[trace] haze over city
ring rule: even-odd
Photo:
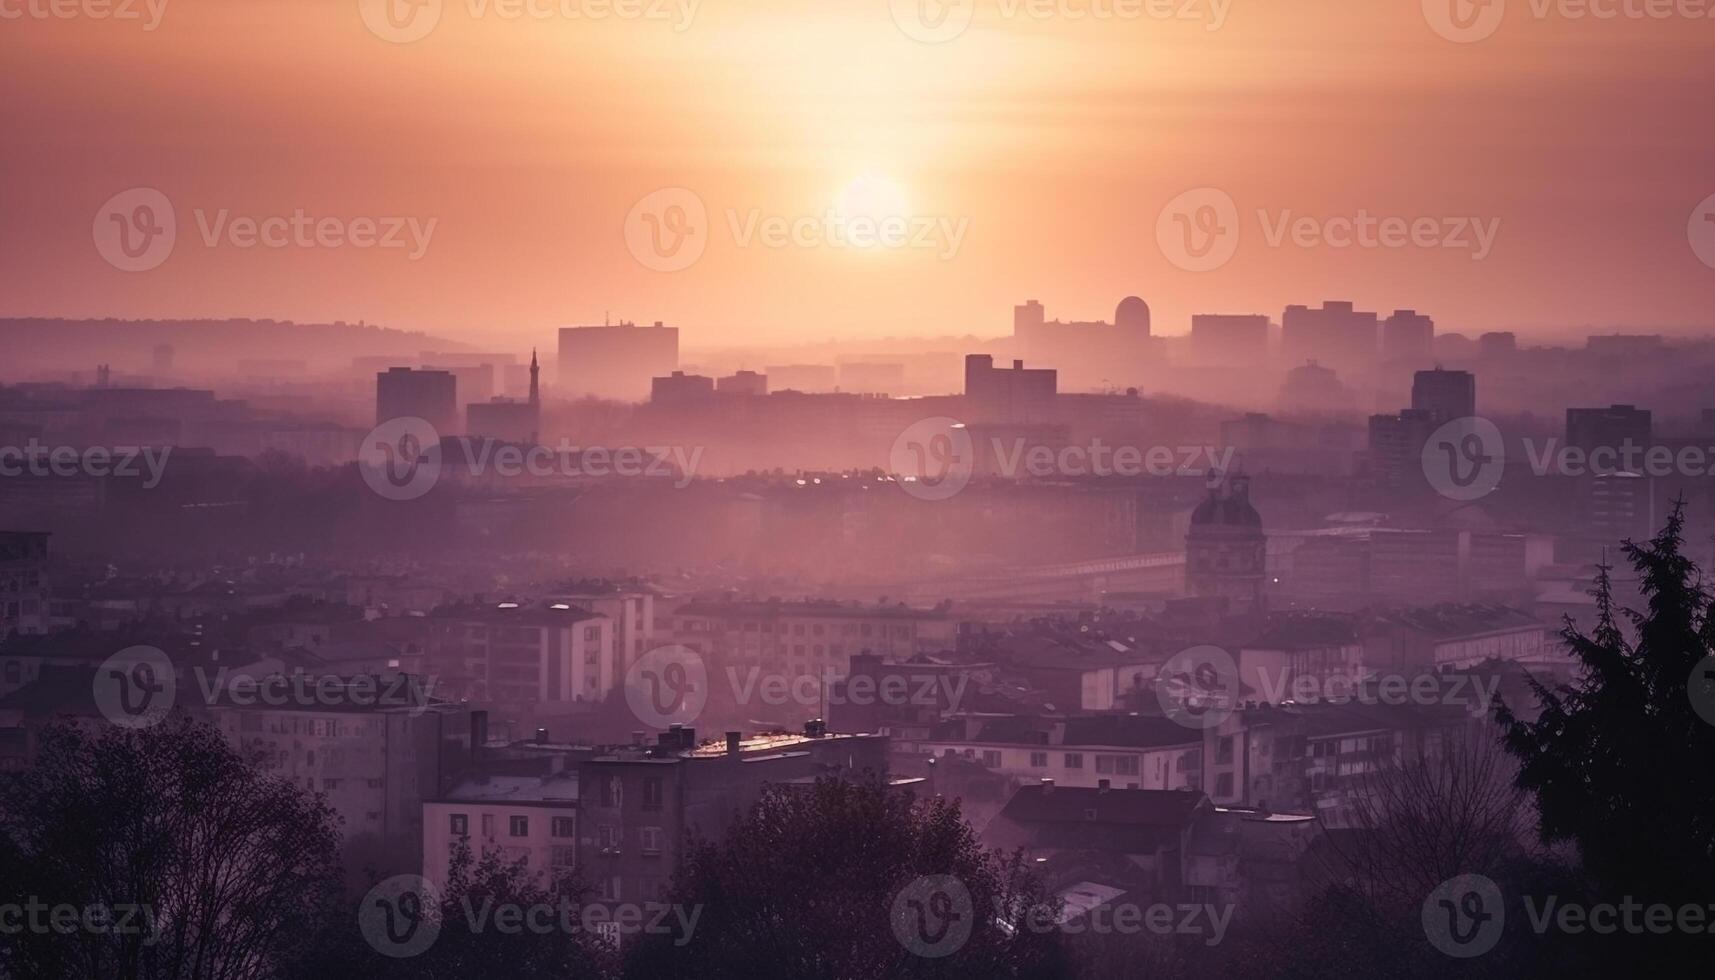
[[[1531,340],[1565,340],[1587,327],[1681,331],[1708,326],[1715,276],[1686,245],[1687,218],[1715,188],[1707,18],[1576,15],[1517,2],[1480,43],[1447,41],[1415,3],[975,3],[962,34],[930,45],[907,36],[885,2],[640,4],[631,18],[598,4],[447,3],[423,38],[394,44],[367,28],[358,3],[171,1],[153,29],[141,2],[137,21],[22,16],[8,22],[0,81],[29,98],[8,100],[0,162],[0,312],[15,315],[361,320],[483,343],[613,314],[682,324],[690,347],[842,337],[993,335],[1023,290],[1075,318],[1094,319],[1126,293],[1149,299],[1161,334],[1186,333],[1193,312],[1269,312],[1326,295],[1433,311],[1449,330],[1522,330]],[[825,214],[853,184],[872,187],[870,207],[968,223],[955,256],[919,248],[773,248],[735,236],[752,213],[785,218]],[[311,219],[402,216],[437,222],[426,252],[206,245],[192,215],[264,218],[303,210]],[[1283,213],[1323,220],[1375,216],[1499,221],[1493,249],[1272,246],[1264,229]],[[91,216],[110,195],[138,186],[160,189],[179,210],[181,243],[150,275],[116,272],[88,247]],[[1216,271],[1187,273],[1160,254],[1153,229],[1171,198],[1199,186],[1230,194],[1244,225],[1237,254]],[[673,274],[646,269],[626,250],[625,220],[636,201],[669,186],[691,189],[709,207],[707,253]]]
[[[0,0],[0,760],[0,980],[1486,980],[1708,976],[1715,916],[1715,466],[1715,0],[245,0]]]

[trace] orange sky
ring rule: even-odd
[[[358,0],[167,0],[159,23],[32,16],[47,0],[0,0],[0,313],[83,316],[222,315],[381,322],[480,342],[525,343],[555,326],[617,316],[683,325],[688,345],[1008,331],[1012,303],[1039,297],[1054,317],[1105,317],[1127,292],[1150,300],[1159,333],[1183,333],[1193,312],[1266,312],[1332,297],[1430,312],[1443,330],[1715,323],[1715,276],[1687,239],[1695,208],[1715,190],[1715,18],[1577,20],[1513,0],[1490,38],[1458,44],[1436,35],[1417,0],[1222,0],[1218,30],[1214,0],[1172,0],[1193,19],[1061,16],[1091,9],[1092,0],[1057,0],[1033,17],[1025,0],[977,0],[970,28],[942,44],[914,41],[882,0],[701,0],[685,22],[588,17],[614,0],[536,1],[547,17],[505,17],[501,0],[445,0],[427,37],[394,44],[366,28]],[[746,221],[821,219],[851,181],[863,176],[936,247],[858,248],[739,241]],[[1492,249],[1331,247],[1267,241],[1270,221],[1357,215],[1498,220]],[[417,260],[404,248],[248,247],[203,232],[223,209],[231,217],[412,218],[434,230]],[[105,200],[134,186],[161,191],[179,226],[170,256],[147,272],[120,272],[101,257],[91,231]],[[1216,187],[1237,205],[1238,250],[1213,272],[1187,272],[1164,255],[1155,231],[1164,206],[1183,190]],[[667,186],[691,189],[709,211],[702,257],[679,272],[647,269],[628,246],[626,221],[638,199]],[[694,0],[621,0],[678,12]],[[953,254],[932,232],[963,229]]]

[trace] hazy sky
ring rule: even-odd
[[[1715,236],[1697,209],[1715,190],[1715,19],[1695,1],[1595,0],[1621,16],[1595,20],[1577,0],[1496,0],[1450,21],[1444,0],[1056,0],[976,0],[973,10],[900,0],[565,0],[449,0],[387,11],[352,0],[165,0],[57,0],[0,1],[0,313],[80,316],[224,315],[369,321],[507,343],[612,315],[685,326],[687,344],[1008,331],[1011,304],[1038,297],[1053,317],[1104,318],[1127,292],[1151,302],[1158,333],[1183,333],[1193,312],[1266,312],[1329,298],[1428,311],[1445,331],[1559,325],[1715,323]],[[176,226],[170,253],[133,256],[148,270],[127,273],[105,258],[119,232],[142,235],[135,192],[104,214],[107,201],[137,187],[161,192]],[[895,215],[905,244],[845,247],[829,242],[858,215]],[[1402,243],[1334,246],[1359,212],[1417,230]],[[246,219],[293,218],[301,228],[250,248]],[[1173,244],[1215,227],[1237,251],[1192,254]],[[138,19],[95,19],[109,1]]]

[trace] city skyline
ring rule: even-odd
[[[680,324],[698,348],[805,338],[962,335],[1002,328],[1021,291],[1074,318],[1098,315],[1119,295],[1144,295],[1162,336],[1185,333],[1194,313],[1266,313],[1327,297],[1430,311],[1447,331],[1518,330],[1551,340],[1592,327],[1683,331],[1710,327],[1715,247],[1699,239],[1714,188],[1715,139],[1679,121],[1711,116],[1710,70],[1684,18],[1570,16],[1557,5],[1522,7],[1482,39],[1463,44],[1439,34],[1427,7],[1220,8],[1187,3],[1185,19],[1118,4],[1110,17],[1068,17],[1079,5],[978,4],[966,30],[940,43],[924,43],[882,2],[811,14],[785,4],[640,6],[637,19],[560,16],[583,5],[445,4],[424,37],[401,44],[365,25],[363,4],[271,5],[243,14],[205,0],[173,0],[156,24],[27,16],[11,21],[0,78],[34,96],[12,108],[0,201],[7,315],[277,317],[303,321],[364,320],[485,343],[616,315]],[[121,272],[90,241],[108,201],[135,188],[157,191],[176,215],[176,247],[148,271]],[[1225,197],[1238,221],[1236,251],[1208,272],[1168,251],[1159,232],[1181,233],[1169,205],[1209,188]],[[703,251],[676,272],[637,258],[638,237],[685,227],[665,213],[679,187],[704,208]],[[1421,244],[1340,246],[1364,214],[1378,222],[1431,220]],[[862,215],[906,217],[904,245],[842,246],[840,223]],[[334,220],[338,236],[261,246],[246,223]],[[362,245],[366,222],[399,222],[394,247]],[[316,74],[303,73],[304,51],[324,52]]]

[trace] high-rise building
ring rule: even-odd
[[[739,370],[733,375],[721,377],[716,380],[716,390],[718,394],[751,395],[767,395],[769,385],[769,375],[747,370]]]
[[[1569,408],[1566,412],[1565,441],[1569,447],[1578,449],[1588,454],[1598,449],[1624,450],[1628,443],[1636,447],[1639,454],[1651,445],[1653,438],[1652,416],[1650,411],[1627,404],[1616,404],[1605,408]]]
[[[1191,322],[1191,346],[1196,363],[1226,367],[1261,365],[1267,359],[1270,322],[1265,314],[1195,314]]]
[[[1436,368],[1415,372],[1412,389],[1412,409],[1422,412],[1437,423],[1473,416],[1476,412],[1475,378],[1470,372]]]
[[[1052,415],[1057,393],[1057,372],[1052,369],[1026,369],[1022,360],[1015,360],[1010,369],[996,368],[990,355],[971,354],[966,357],[964,394],[969,417],[965,421],[982,423],[995,422],[1027,423],[1048,421]]]
[[[1371,475],[1379,485],[1395,489],[1420,488],[1426,484],[1423,472],[1422,452],[1440,422],[1428,410],[1406,409],[1395,415],[1372,415],[1369,420],[1368,455]]]
[[[559,332],[559,386],[564,396],[573,399],[589,397],[626,401],[641,402],[650,396],[653,378],[669,376],[679,365],[679,334],[677,328],[663,326],[658,320],[653,326],[640,326],[627,322],[614,325],[561,328]]]
[[[1367,366],[1373,362],[1377,354],[1378,336],[1377,313],[1356,311],[1350,301],[1325,301],[1319,310],[1296,304],[1286,307],[1282,320],[1282,353],[1287,362],[1292,363],[1314,360],[1342,367]]]
[[[1395,310],[1381,325],[1381,358],[1384,362],[1413,361],[1427,361],[1433,357],[1434,339],[1434,322],[1430,317],[1417,313],[1414,309]]]
[[[452,372],[394,367],[377,375],[377,426],[401,418],[421,418],[432,424],[441,435],[456,433],[458,419],[456,378]]]
[[[0,641],[14,633],[35,634],[47,632],[49,624],[49,592],[46,580],[49,534],[42,532],[0,532]],[[0,690],[4,690],[4,678],[0,678]]]
[[[715,381],[707,376],[688,375],[680,371],[674,371],[669,376],[652,378],[650,401],[651,405],[672,406],[695,405],[705,403],[715,395]]]

